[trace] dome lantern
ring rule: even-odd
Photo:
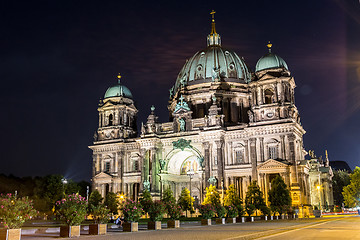
[[[216,32],[215,26],[215,22],[214,15],[216,13],[213,9],[210,14],[212,15],[211,29],[211,33],[207,36],[207,45],[208,47],[213,46],[221,46],[221,39],[220,35]]]

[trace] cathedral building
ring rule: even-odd
[[[258,60],[254,73],[249,69],[244,60],[231,50],[222,47],[221,38],[215,28],[214,12],[212,12],[211,32],[207,37],[207,46],[186,61],[170,91],[168,106],[169,114],[169,122],[159,123],[153,106],[146,122],[141,124],[141,133],[137,133],[137,110],[130,90],[121,83],[119,74],[117,86],[109,87],[98,106],[99,118],[99,126],[94,136],[94,143],[89,148],[93,151],[92,184],[104,196],[109,192],[122,193],[136,200],[144,189],[148,189],[154,197],[160,197],[164,188],[171,188],[177,198],[184,187],[191,189],[191,196],[203,201],[205,188],[211,184],[217,186],[219,191],[225,191],[230,184],[234,184],[240,197],[244,198],[250,181],[256,180],[263,192],[267,203],[272,179],[278,175],[282,176],[291,193],[292,205],[303,210],[315,206],[333,206],[331,179],[332,173],[327,156],[324,161],[311,154],[311,160],[304,160],[307,153],[302,145],[304,132],[294,97],[295,82],[286,62],[271,50],[272,45],[268,43],[268,52]]]

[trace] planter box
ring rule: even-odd
[[[211,219],[201,219],[201,225],[211,225]]]
[[[274,216],[272,214],[270,217],[271,222],[273,219],[274,221]]]
[[[123,231],[126,232],[138,232],[138,222],[124,222],[122,226],[123,226]]]
[[[245,220],[247,222],[254,222],[254,217],[246,217]]]
[[[107,224],[93,224],[89,225],[89,235],[105,235],[107,232]]]
[[[263,220],[267,221],[268,220],[268,216],[261,216],[261,220]]]
[[[68,238],[75,237],[79,237],[80,235],[80,226],[61,226],[60,229],[60,237],[64,237]]]
[[[149,221],[148,224],[148,230],[161,230],[161,221],[154,221],[156,222]]]
[[[226,223],[233,223],[233,224],[237,222],[237,218],[226,218]]]
[[[167,223],[167,228],[180,228],[180,220],[168,220]]]
[[[321,210],[313,210],[313,213],[316,218],[322,217],[321,216]]]
[[[0,240],[20,240],[21,238],[21,229],[0,229]]]
[[[237,223],[244,223],[246,220],[246,218],[244,217],[237,217],[236,220]]]
[[[225,218],[216,218],[215,220],[216,224],[225,224]]]

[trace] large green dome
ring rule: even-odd
[[[256,65],[256,72],[261,71],[267,69],[280,68],[284,68],[288,70],[288,67],[286,63],[282,58],[277,55],[273,53],[268,53],[259,59]]]
[[[104,98],[117,97],[124,97],[132,99],[133,98],[132,94],[129,89],[121,84],[120,79],[121,76],[119,74],[118,79],[119,77],[118,84],[114,86],[108,88],[105,94]]]

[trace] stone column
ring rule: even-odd
[[[207,181],[210,177],[210,152],[209,148],[210,146],[209,142],[203,142],[204,155],[205,171],[205,179],[203,179],[204,183],[204,186],[208,187],[209,185],[208,181]]]
[[[280,136],[281,152],[282,156],[280,156],[284,159],[286,159],[286,153],[285,140],[285,136],[283,135]]]
[[[92,170],[92,177],[94,177],[97,173],[96,169],[97,159],[97,155],[95,154],[93,154]]]
[[[256,142],[256,138],[251,138],[250,141],[250,152],[252,168],[252,176],[253,180],[256,180],[257,178],[257,159]]]
[[[149,168],[148,159],[146,159],[146,149],[142,148],[140,150],[140,165],[142,169],[141,174],[141,179],[140,190],[142,193],[143,189],[143,182],[146,180],[148,180],[148,176]]]
[[[291,184],[293,185],[298,183],[297,170],[297,166],[295,158],[295,135],[293,134],[289,134],[287,135],[289,146],[289,159],[292,165],[291,168]]]
[[[151,168],[151,191],[156,191],[156,184],[157,186],[156,179],[157,176],[156,171],[157,164],[156,161],[156,149],[154,148],[152,148],[150,154],[151,154],[150,159],[150,163],[152,167]]]
[[[258,184],[262,192],[264,193],[265,189],[265,181],[264,177],[265,179],[265,174],[263,173],[259,173],[259,179],[260,177]]]
[[[251,161],[249,153],[249,146],[248,142],[249,142],[248,140],[244,140],[245,144],[245,154],[244,158],[246,163],[250,163]]]
[[[223,150],[224,143],[223,138],[222,140],[216,141],[215,141],[217,149],[217,158],[218,165],[217,167],[218,175],[219,187],[223,178],[224,180],[224,167]]]
[[[264,138],[262,137],[259,138],[260,142],[260,158],[261,162],[264,162]]]

